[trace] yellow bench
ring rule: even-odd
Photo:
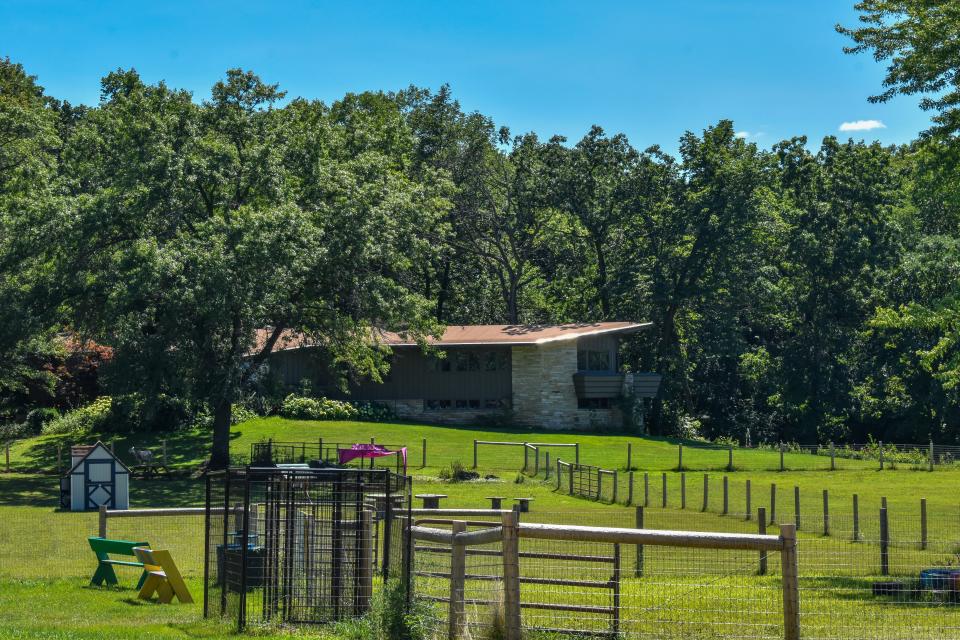
[[[143,547],[135,547],[133,550],[139,561],[143,563],[144,570],[147,576],[138,594],[138,599],[150,600],[155,592],[160,603],[169,604],[175,595],[181,603],[193,603],[192,597],[179,571],[168,550],[153,550]]]

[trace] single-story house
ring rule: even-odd
[[[506,415],[513,424],[562,429],[620,426],[623,422],[623,397],[632,400],[655,397],[661,376],[651,373],[621,373],[618,361],[619,340],[646,327],[651,323],[615,322],[550,325],[482,325],[448,326],[441,338],[429,340],[438,354],[426,354],[415,342],[395,333],[383,333],[381,341],[392,349],[390,375],[381,383],[365,380],[351,387],[348,399],[384,403],[402,417],[424,421],[447,423],[471,423]],[[271,369],[288,386],[296,389],[304,379],[310,380],[314,394],[341,397],[323,373],[313,346],[289,337],[278,342],[268,362]]]

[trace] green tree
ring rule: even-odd
[[[297,100],[282,109],[274,108],[283,93],[251,73],[233,69],[213,87],[211,99],[197,106],[186,92],[144,84],[135,72],[117,72],[105,78],[102,104],[83,119],[67,148],[68,174],[78,190],[76,210],[61,220],[63,242],[57,252],[60,272],[68,285],[76,322],[116,349],[115,380],[141,392],[166,390],[204,402],[214,415],[211,467],[223,467],[228,461],[231,407],[238,390],[290,330],[301,331],[332,350],[336,360],[376,377],[386,363],[373,339],[375,326],[407,330],[419,337],[432,330],[424,301],[398,282],[418,246],[415,233],[445,210],[441,191],[409,181],[403,170],[406,129],[376,95],[351,96],[330,108]]]
[[[844,49],[846,53],[859,53],[871,50],[876,61],[890,60],[883,92],[870,98],[870,102],[885,102],[897,95],[922,95],[921,108],[937,112],[933,118],[935,132],[949,134],[960,132],[960,27],[960,7],[952,0],[863,0],[854,6],[860,13],[861,27],[853,28],[836,25],[837,31],[851,38],[855,44]]]

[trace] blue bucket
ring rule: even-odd
[[[920,571],[920,583],[922,588],[933,590],[950,590],[954,589],[955,580],[954,576],[960,574],[960,570],[948,568],[933,568]]]

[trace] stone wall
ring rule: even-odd
[[[515,421],[520,425],[558,429],[572,429],[577,427],[577,399],[573,385],[572,377],[577,368],[577,347],[575,341],[565,341],[537,346],[514,347],[512,354],[512,374],[513,406]]]
[[[478,410],[450,409],[437,409],[425,410],[423,399],[407,399],[403,400],[396,400],[382,401],[382,404],[391,407],[398,417],[424,422],[443,424],[467,424],[476,425],[503,414],[503,410],[483,409]]]

